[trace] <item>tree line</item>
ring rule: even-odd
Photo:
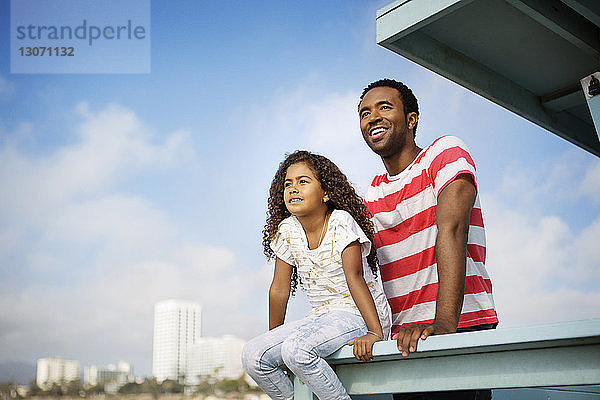
[[[175,380],[167,379],[159,383],[155,378],[146,378],[142,383],[130,382],[120,387],[116,393],[106,393],[104,383],[92,386],[83,385],[79,378],[68,382],[54,383],[46,389],[40,388],[34,380],[30,382],[27,391],[20,390],[19,386],[11,382],[0,384],[0,400],[17,400],[35,397],[82,397],[119,394],[125,395],[138,394],[150,394],[154,398],[169,394],[196,395],[220,395],[234,393],[258,393],[260,389],[250,386],[243,375],[236,379],[219,379],[213,376],[199,376],[199,383],[195,385],[187,385]]]

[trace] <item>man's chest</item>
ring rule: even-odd
[[[373,194],[378,200],[374,202],[369,203],[369,208],[373,216],[373,220],[375,231],[378,232],[389,230],[397,230],[413,231],[425,225],[429,225],[435,222],[435,213],[437,201],[432,184],[425,183],[416,187],[414,185],[406,184],[391,185],[386,188],[381,188]]]

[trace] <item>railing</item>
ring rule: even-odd
[[[400,393],[453,390],[548,387],[579,385],[600,385],[600,319],[589,320],[521,328],[501,329],[436,336],[418,342],[418,351],[407,358],[400,357],[395,341],[378,342],[373,347],[374,360],[368,363],[360,362],[355,359],[349,346],[344,347],[326,359],[335,369],[338,376],[350,395]],[[313,395],[305,384],[294,378],[295,400],[313,400]]]

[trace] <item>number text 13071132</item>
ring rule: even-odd
[[[28,57],[31,56],[35,57],[48,56],[73,56],[75,55],[73,47],[61,47],[58,46],[54,47],[19,47],[19,55]]]

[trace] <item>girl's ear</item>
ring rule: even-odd
[[[329,197],[326,193],[323,198],[323,202],[326,203],[328,200],[329,202]]]

